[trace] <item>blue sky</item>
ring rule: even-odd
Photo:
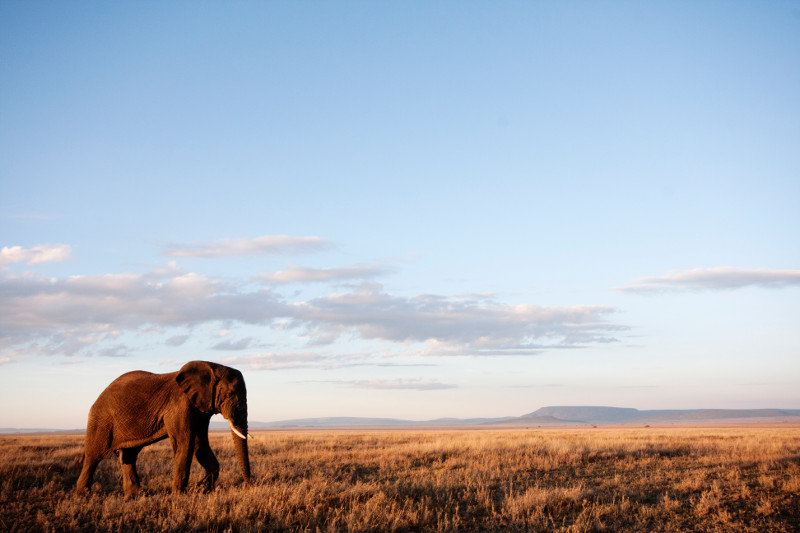
[[[0,13],[0,395],[26,399],[23,407],[0,414],[0,427],[82,427],[95,396],[117,375],[135,369],[169,373],[191,359],[215,360],[242,369],[248,383],[251,419],[264,421],[316,416],[459,417],[520,415],[546,405],[610,405],[643,408],[800,408],[800,208],[800,3],[777,2],[545,2],[1,3]]]

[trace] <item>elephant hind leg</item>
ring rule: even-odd
[[[207,437],[203,438],[201,436],[198,440],[194,455],[198,463],[202,466],[206,473],[203,479],[198,482],[198,486],[202,487],[205,491],[209,492],[213,490],[219,475],[219,463],[213,452],[210,448]]]
[[[140,491],[140,483],[136,467],[137,456],[143,447],[136,447],[118,450],[118,454],[122,469],[123,485],[125,497],[129,498],[137,496]]]

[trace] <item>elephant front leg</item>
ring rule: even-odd
[[[131,498],[137,496],[140,492],[140,482],[136,468],[136,462],[138,455],[141,450],[141,446],[136,448],[122,449],[117,452],[120,459],[122,469],[123,485],[124,493],[126,498]]]
[[[79,494],[84,494],[90,492],[93,476],[102,457],[88,456],[84,454],[82,469],[77,484],[76,489]]]
[[[90,492],[94,474],[98,466],[108,451],[107,443],[110,437],[110,431],[108,426],[99,423],[90,417],[85,438],[83,461],[81,472],[76,487],[78,493],[84,494]]]
[[[191,464],[193,452],[189,442],[177,442],[173,441],[173,448],[175,452],[174,458],[175,464],[173,483],[173,492],[177,493],[185,491],[189,480]]]

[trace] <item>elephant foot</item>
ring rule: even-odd
[[[126,487],[124,491],[125,497],[125,499],[133,499],[137,497],[141,494],[141,488],[138,486],[134,486],[130,487]]]
[[[196,487],[199,490],[205,493],[213,492],[217,475],[209,472],[204,478],[197,482]]]

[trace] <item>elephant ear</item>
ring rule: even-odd
[[[178,373],[175,379],[193,405],[202,412],[207,413],[213,413],[213,391],[215,379],[213,370],[209,364],[201,361],[195,361],[185,364]]]

